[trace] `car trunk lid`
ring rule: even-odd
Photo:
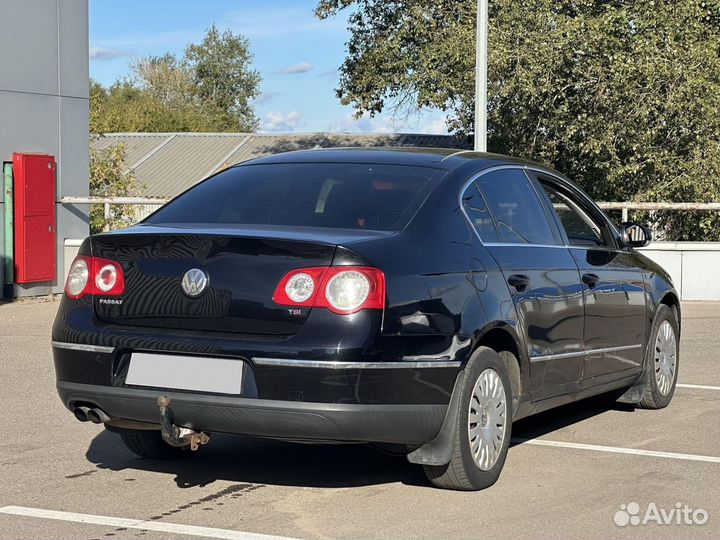
[[[336,231],[242,227],[221,229],[175,226],[137,226],[126,230],[92,237],[92,255],[113,260],[121,265],[125,279],[125,293],[119,298],[94,297],[94,309],[98,318],[109,323],[174,329],[231,332],[246,334],[291,335],[298,331],[308,316],[310,308],[291,309],[275,304],[272,299],[276,287],[286,273],[294,268],[331,265],[336,245],[385,233],[350,231]],[[208,286],[197,297],[191,297],[182,287],[183,276],[191,269],[198,269],[207,276]]]

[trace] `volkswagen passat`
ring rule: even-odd
[[[617,228],[588,196],[564,176],[533,163],[495,155],[430,149],[350,150],[290,152],[232,167],[192,187],[136,226],[86,238],[70,270],[52,335],[58,391],[64,404],[79,420],[105,424],[136,454],[153,458],[172,457],[204,444],[212,431],[303,442],[353,442],[401,444],[411,462],[422,465],[436,486],[469,491],[494,484],[505,462],[513,420],[592,395],[615,391],[622,400],[648,408],[664,408],[673,396],[678,371],[680,319],[679,299],[666,272],[634,249],[650,240],[647,228],[631,223]]]

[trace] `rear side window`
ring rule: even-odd
[[[198,185],[170,202],[144,221],[150,224],[174,224],[263,225],[385,230],[399,230],[405,227],[430,191],[444,175],[446,171],[430,168],[387,165],[346,163],[294,163],[288,164],[247,165],[229,169]]]
[[[495,222],[501,243],[513,243],[555,245],[558,243],[552,231],[552,227],[536,191],[523,171],[516,169],[504,169],[488,173],[479,177],[476,182],[486,200]]]
[[[485,201],[474,182],[468,186],[463,195],[463,207],[466,213],[483,242],[496,243],[500,240],[495,222],[489,210]]]

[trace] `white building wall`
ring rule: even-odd
[[[670,274],[682,300],[720,301],[720,244],[711,242],[655,242],[640,251],[663,267]]]

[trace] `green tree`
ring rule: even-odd
[[[599,200],[711,201],[720,199],[720,1],[699,2],[690,0],[534,0],[530,2],[490,0],[488,145],[490,150],[540,160],[566,173]],[[350,39],[337,93],[343,103],[353,105],[358,114],[375,114],[383,110],[434,107],[447,111],[450,128],[461,134],[473,133],[475,0],[320,0],[315,13],[323,19],[352,7],[349,19]],[[661,213],[652,216],[672,239],[720,239],[720,215]]]
[[[220,34],[213,25],[199,45],[190,44],[180,59],[170,53],[138,59],[131,62],[131,74],[106,88],[96,82],[90,82],[90,111],[91,131],[98,133],[119,132],[164,132],[187,131],[210,132],[254,131],[259,125],[250,101],[259,93],[260,76],[249,68],[252,57],[247,39],[228,31]]]
[[[132,173],[125,173],[125,147],[121,144],[117,144],[101,150],[90,147],[89,178],[89,195],[96,197],[112,197],[137,195],[139,186]],[[91,80],[90,87],[90,136],[92,140],[101,137],[102,127],[108,123],[105,104],[109,97],[109,92],[97,82]],[[113,205],[108,225],[112,229],[129,225],[135,221],[132,207]],[[103,205],[90,205],[90,232],[94,234],[102,231],[106,223]]]
[[[137,195],[138,183],[132,174],[124,172],[125,149],[121,143],[102,150],[91,150],[90,157],[90,169],[89,187],[90,195],[96,197],[116,197]],[[137,221],[132,207],[124,205],[111,205],[110,219],[106,221],[111,230],[128,226]],[[91,205],[90,212],[90,233],[102,232],[106,222],[103,205]]]
[[[193,78],[196,94],[202,102],[210,104],[224,114],[228,130],[235,131],[255,131],[259,125],[250,101],[259,94],[260,74],[250,68],[252,57],[248,40],[242,36],[233,34],[230,30],[220,33],[214,24],[208,30],[201,44],[190,44],[185,51],[184,60]]]

